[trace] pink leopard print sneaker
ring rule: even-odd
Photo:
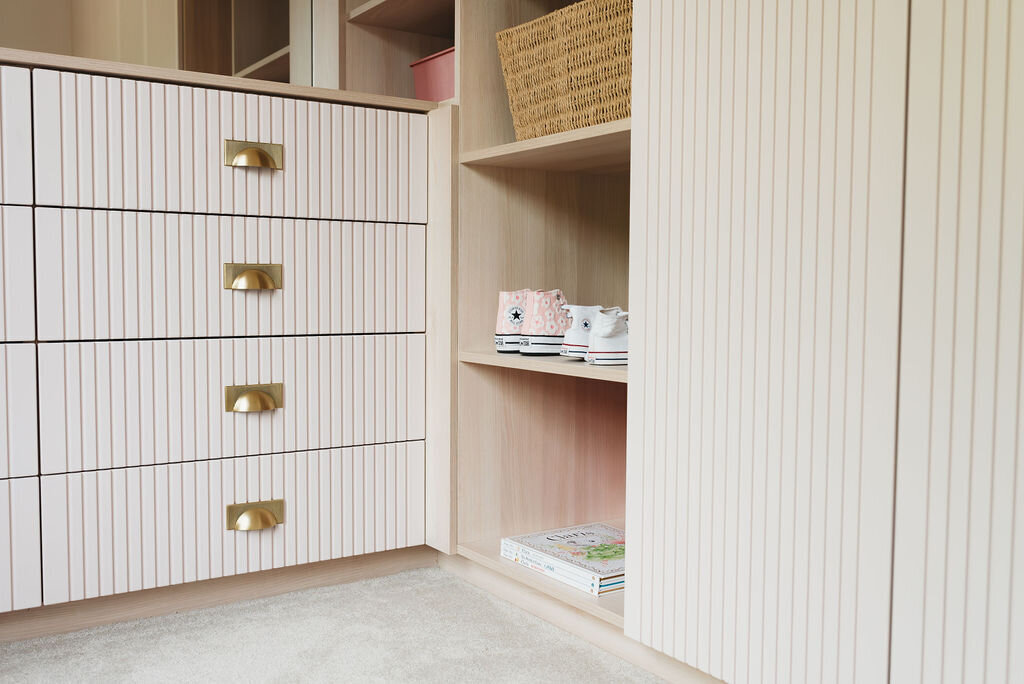
[[[516,291],[500,292],[495,333],[495,346],[498,353],[520,353],[520,334],[525,321],[525,309],[532,290],[527,289]]]
[[[560,355],[565,333],[571,326],[571,322],[562,307],[567,302],[560,289],[549,291],[533,291],[528,294],[525,310],[525,322],[520,332],[520,350],[521,354],[542,355]]]

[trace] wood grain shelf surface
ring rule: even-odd
[[[441,37],[454,37],[455,0],[369,0],[348,13],[348,22]]]
[[[457,548],[458,554],[501,574],[539,591],[620,628],[624,626],[624,592],[620,591],[601,597],[596,597],[555,580],[501,557],[500,550],[500,537],[478,541],[459,544]]]
[[[461,163],[469,165],[561,171],[613,172],[629,169],[631,120],[627,118],[585,128],[463,153],[460,159]]]
[[[533,372],[568,376],[612,382],[624,383],[628,381],[627,366],[597,366],[585,363],[581,360],[557,356],[526,356],[518,354],[500,354],[495,351],[485,350],[481,351],[460,351],[459,360],[465,363],[498,367]]]

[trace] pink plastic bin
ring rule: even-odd
[[[455,91],[455,46],[426,57],[411,64],[413,71],[415,87],[415,95],[417,99],[439,102],[454,97]]]

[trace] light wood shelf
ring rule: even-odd
[[[348,21],[354,23],[409,32],[450,38],[454,36],[454,23],[455,4],[454,0],[369,0],[349,12]]]
[[[630,152],[631,118],[584,128],[463,153],[460,159],[461,163],[469,165],[560,171],[614,172],[628,169]]]
[[[246,67],[234,74],[235,77],[287,82],[290,74],[289,66],[291,47],[286,46]]]
[[[457,547],[458,554],[501,574],[539,591],[620,628],[624,626],[624,592],[617,592],[601,597],[596,597],[552,579],[501,557],[500,552],[500,537],[462,544]]]
[[[484,365],[541,373],[568,376],[620,383],[626,383],[628,374],[626,366],[598,366],[586,363],[581,360],[557,356],[526,356],[518,354],[500,354],[495,351],[482,350],[484,351],[460,351],[459,360],[465,363]]]

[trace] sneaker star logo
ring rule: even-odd
[[[506,318],[512,325],[517,327],[522,325],[524,314],[525,313],[523,308],[518,306],[508,307],[506,314]]]
[[[589,320],[585,319],[584,319],[581,324],[582,328],[585,330],[590,330],[591,326],[591,322]]]

